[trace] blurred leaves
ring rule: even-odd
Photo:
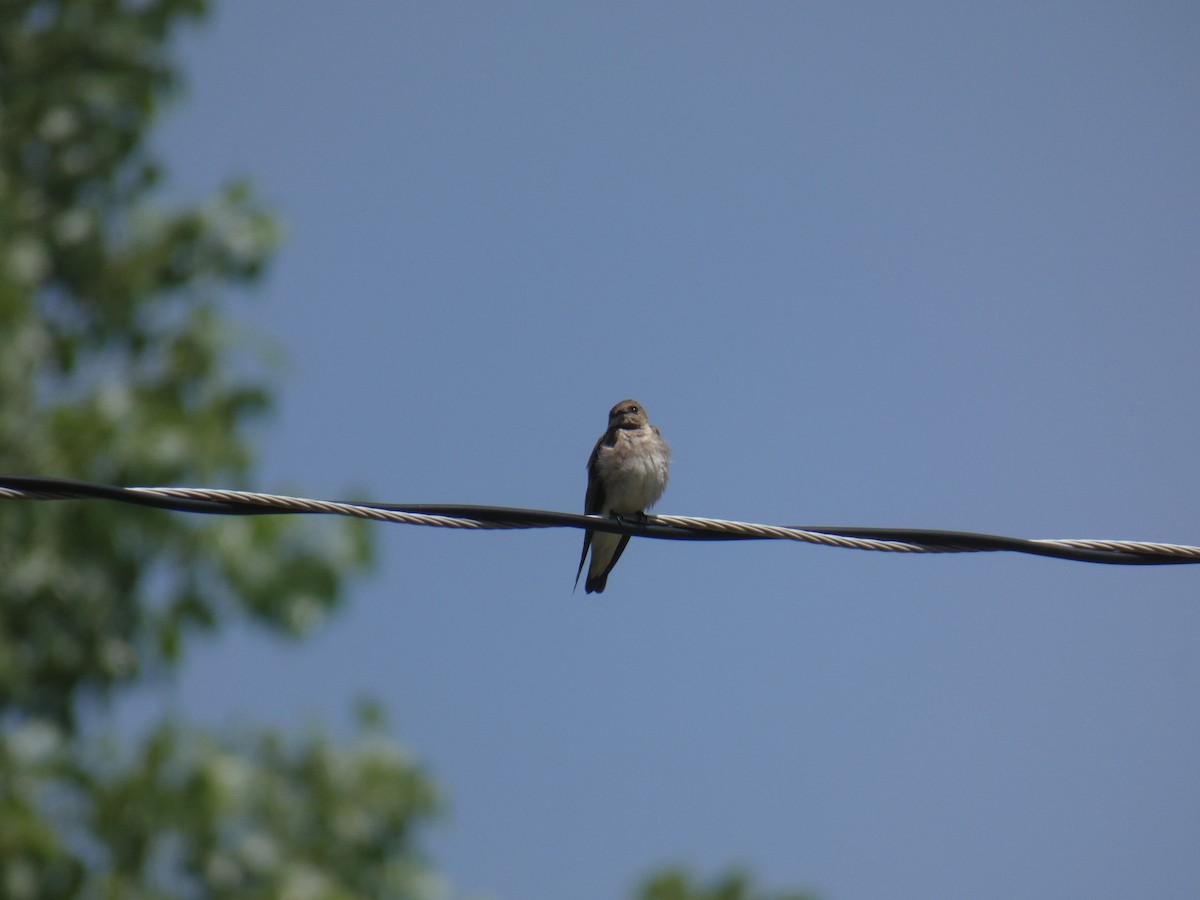
[[[707,885],[700,884],[683,869],[667,868],[644,881],[637,895],[638,900],[816,900],[816,895],[800,891],[767,892],[756,888],[751,877],[743,872],[733,871],[717,878]]]
[[[49,473],[123,485],[192,483],[248,486],[252,454],[246,432],[271,409],[271,388],[264,378],[265,361],[250,353],[223,313],[225,296],[259,277],[278,238],[278,227],[245,183],[231,184],[194,208],[165,210],[151,202],[162,168],[148,153],[145,139],[164,101],[176,94],[180,82],[169,52],[172,31],[207,12],[199,0],[143,2],[62,0],[0,4],[0,396],[0,469]],[[310,632],[336,606],[344,576],[369,561],[368,530],[357,524],[314,527],[296,520],[200,520],[133,509],[8,505],[0,511],[0,713],[45,716],[70,732],[80,703],[179,662],[189,633],[213,629],[240,613],[288,636]]]
[[[444,889],[412,849],[412,826],[436,812],[439,803],[428,779],[406,754],[366,722],[355,745],[341,748],[319,731],[291,745],[269,732],[255,732],[229,740],[167,722],[152,730],[131,759],[110,745],[80,753],[56,725],[33,721],[6,733],[0,744],[0,897],[35,900],[48,897],[173,898],[179,897],[296,898],[410,898],[442,896]]]
[[[338,605],[346,578],[369,562],[368,532],[361,522],[196,518],[101,504],[26,504],[0,503],[0,896],[13,898],[416,897],[439,893],[413,847],[413,832],[438,806],[430,781],[382,731],[379,711],[363,718],[357,743],[340,747],[319,731],[293,742],[265,730],[229,738],[166,721],[139,741],[117,743],[78,726],[82,709],[101,710],[114,689],[162,676],[179,662],[189,637],[245,616],[282,635],[304,635]],[[163,209],[152,202],[162,169],[146,150],[146,135],[180,82],[169,52],[172,33],[207,12],[201,0],[10,0],[0,5],[0,397],[0,469],[70,476],[117,484],[249,484],[253,452],[246,433],[270,410],[272,390],[261,373],[266,366],[224,317],[226,298],[261,276],[280,229],[244,183],[230,184],[193,208]]]

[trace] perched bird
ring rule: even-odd
[[[597,442],[587,464],[588,484],[585,502],[585,514],[641,515],[661,497],[669,479],[670,449],[656,426],[650,424],[645,410],[637,401],[630,399],[616,404],[610,412],[607,429]],[[592,554],[585,585],[586,593],[604,592],[608,575],[617,562],[629,541],[629,536],[587,530],[575,583],[577,587],[590,546]]]

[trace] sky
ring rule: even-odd
[[[286,351],[278,414],[261,436],[257,488],[331,499],[357,493],[382,501],[480,503],[581,511],[588,455],[614,402],[638,398],[674,449],[671,483],[657,511],[778,524],[913,526],[1043,537],[1092,537],[1200,543],[1196,338],[1200,330],[1200,6],[1183,2],[394,3],[265,2],[220,4],[212,21],[179,43],[189,89],[156,136],[174,198],[201,199],[230,177],[248,177],[287,223],[287,238],[261,290],[229,301],[229,315]],[[681,863],[704,877],[743,865],[768,888],[809,887],[827,899],[1200,897],[1200,568],[1092,565],[1009,554],[910,557],[790,544],[633,541],[601,596],[571,592],[582,536],[573,529],[476,534],[377,524],[379,564],[310,641],[286,644],[247,625],[198,646],[166,697],[187,719],[346,727],[355,697],[378,697],[400,739],[442,785],[449,808],[422,841],[456,896],[533,900],[622,898],[652,868]]]

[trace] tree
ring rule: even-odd
[[[13,897],[410,897],[431,878],[417,856],[411,832],[437,809],[434,788],[416,765],[365,715],[359,742],[343,749],[318,732],[291,743],[270,731],[221,737],[167,720],[130,747],[80,727],[80,711],[99,708],[124,686],[165,675],[177,664],[190,636],[247,615],[277,633],[301,635],[337,605],[347,578],[369,561],[368,531],[354,523],[309,525],[283,518],[200,520],[122,506],[0,503],[0,896]],[[0,15],[0,467],[118,483],[245,483],[251,475],[248,429],[269,410],[270,391],[259,359],[246,356],[224,312],[224,296],[260,276],[277,238],[277,227],[246,186],[233,184],[193,208],[166,210],[151,205],[161,169],[146,149],[146,134],[179,82],[169,54],[170,37],[180,25],[207,13],[202,0],[8,0]]]
[[[643,881],[638,894],[638,900],[815,900],[815,895],[800,891],[788,891],[769,893],[757,889],[751,876],[743,872],[734,870],[715,879],[707,886],[699,884],[683,869],[667,868]]]

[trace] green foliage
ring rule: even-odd
[[[766,892],[756,888],[751,877],[743,872],[733,871],[715,879],[707,886],[699,884],[683,869],[668,868],[652,876],[643,883],[637,895],[638,900],[815,900],[815,895],[798,891]]]
[[[167,41],[174,28],[206,11],[198,0],[10,2],[0,6],[0,394],[0,467],[122,484],[247,484],[251,454],[245,432],[270,409],[270,389],[221,312],[222,293],[251,283],[262,272],[279,230],[245,185],[232,185],[196,208],[165,211],[150,205],[160,169],[144,146],[160,106],[178,87]],[[315,529],[292,520],[218,521],[106,506],[5,505],[0,516],[0,711],[46,716],[69,729],[80,702],[178,661],[188,633],[217,626],[238,611],[284,633],[302,634],[336,604],[343,574],[367,562],[367,530],[352,523]]]
[[[11,730],[0,743],[0,895],[9,898],[106,897],[123,900],[186,897],[408,898],[440,895],[442,888],[412,851],[412,826],[435,812],[438,803],[428,780],[401,749],[367,725],[357,746],[340,750],[318,731],[293,747],[267,731],[225,740],[169,723],[156,727],[132,758],[121,759],[114,746],[82,751],[59,729],[42,721]]]
[[[106,710],[101,701],[123,686],[162,675],[178,661],[189,636],[244,615],[281,634],[304,634],[338,604],[346,577],[370,559],[363,525],[282,518],[194,518],[114,505],[0,503],[0,892],[4,898],[411,897],[437,892],[414,849],[412,832],[437,806],[430,781],[367,717],[357,743],[340,748],[319,732],[292,743],[266,730],[232,739],[167,722],[138,742],[98,741],[97,729],[79,730],[79,712]],[[146,150],[146,135],[179,81],[168,50],[171,33],[207,10],[200,0],[6,0],[0,11],[0,469],[63,475],[119,484],[247,484],[251,474],[248,429],[269,411],[271,388],[222,313],[225,298],[261,275],[279,230],[245,185],[232,185],[194,208],[167,210],[151,205],[161,168]]]

